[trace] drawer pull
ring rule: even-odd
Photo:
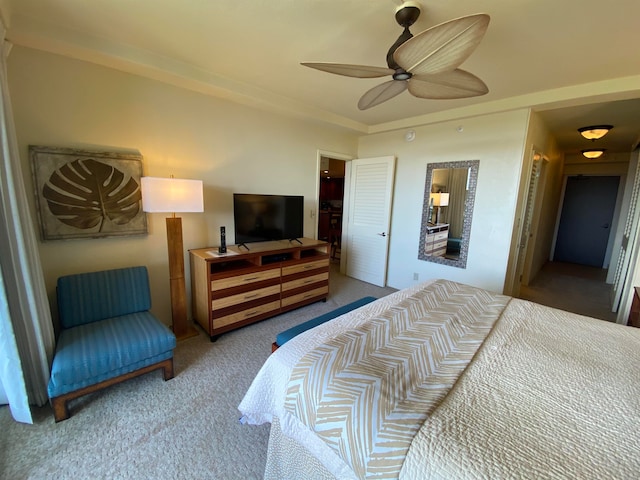
[[[313,280],[310,280],[308,279],[303,282],[305,284],[313,283]]]
[[[248,317],[253,316],[259,313],[258,311],[254,311],[250,312],[247,312],[245,315],[245,317]]]
[[[243,298],[246,300],[253,298],[255,298],[259,296],[259,294],[255,293],[257,294],[247,295]]]
[[[254,276],[256,277],[252,277],[246,278],[243,280],[246,282],[256,280],[260,277]]]

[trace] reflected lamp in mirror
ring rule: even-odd
[[[440,225],[440,217],[441,207],[449,206],[449,193],[431,193],[430,197],[432,201],[432,204],[436,210],[436,219],[435,223]]]
[[[178,340],[197,335],[198,331],[188,323],[185,279],[184,274],[184,254],[181,217],[175,217],[175,213],[198,212],[203,212],[203,182],[199,180],[178,179],[174,178],[142,177],[141,182],[143,211],[151,213],[172,213],[171,217],[166,218],[172,317],[172,328]]]

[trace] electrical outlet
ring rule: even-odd
[[[416,272],[414,272],[413,275],[413,280],[415,281],[419,280],[419,274]]]

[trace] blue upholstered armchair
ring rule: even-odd
[[[61,329],[56,348],[48,390],[56,422],[69,418],[68,401],[105,387],[157,369],[162,369],[164,380],[173,379],[173,350],[176,345],[176,336],[150,312],[151,303],[147,268],[142,266],[64,276],[59,278],[57,284],[58,311]]]

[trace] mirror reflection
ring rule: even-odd
[[[426,177],[420,242],[419,259],[458,267],[465,268],[468,248],[479,160],[428,164]]]

